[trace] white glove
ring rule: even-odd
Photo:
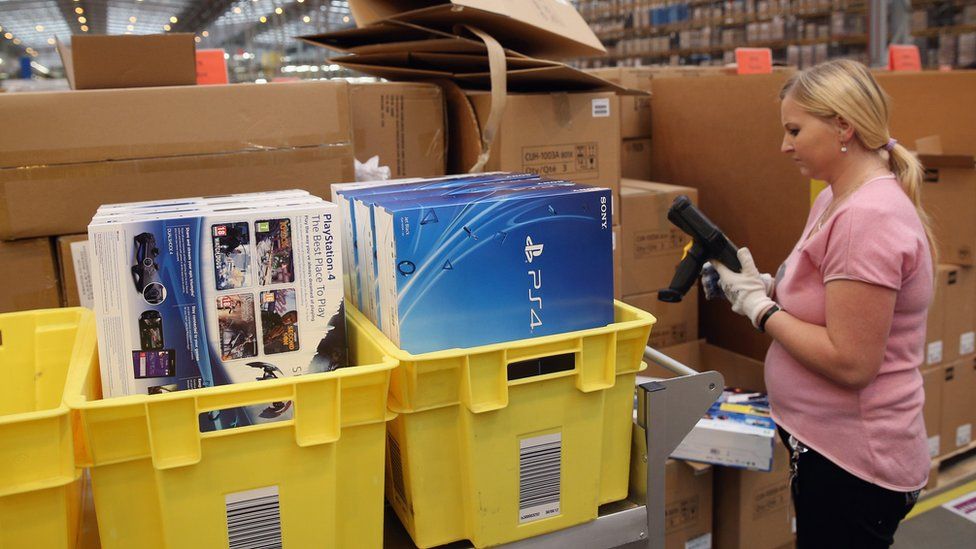
[[[728,298],[722,291],[719,281],[720,277],[714,266],[710,262],[706,262],[703,266],[701,278],[702,285],[706,299],[711,300],[721,296]],[[770,273],[761,273],[760,277],[763,283],[767,297],[771,297],[775,288],[775,279]]]
[[[758,330],[758,323],[764,312],[776,303],[766,294],[766,287],[748,248],[743,247],[738,250],[737,256],[742,268],[740,273],[734,272],[719,262],[715,262],[714,266],[720,277],[719,284],[723,292],[732,304],[732,310],[737,313],[746,316]]]

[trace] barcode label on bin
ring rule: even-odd
[[[282,547],[281,523],[278,486],[272,486],[257,489],[233,493],[225,495],[225,504],[229,549],[269,549]]]
[[[555,433],[519,440],[519,524],[555,516],[560,514],[561,485],[561,433]]]

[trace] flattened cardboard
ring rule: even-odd
[[[51,239],[47,238],[38,238],[13,242],[0,242],[0,309],[0,313],[57,307],[61,305],[56,258]]]
[[[352,112],[355,155],[361,163],[373,156],[379,156],[380,166],[390,166],[392,178],[417,177],[430,177],[444,175],[446,166],[446,125],[444,99],[442,89],[434,84],[414,83],[370,83],[350,85],[350,103]]]
[[[0,168],[178,156],[333,144],[342,145],[351,143],[350,119],[346,83],[339,81],[309,81],[284,84],[244,84],[9,94],[0,99],[0,116],[6,131],[0,132]],[[93,120],[93,113],[101,113]]]
[[[74,35],[70,46],[59,42],[57,47],[70,85],[74,90],[93,89],[193,85],[197,84],[194,34],[190,33],[169,33],[150,35],[96,35],[78,34]]]
[[[620,218],[622,243],[622,265],[623,273],[622,292],[626,295],[642,294],[659,290],[668,286],[683,255],[683,249],[691,239],[667,219],[667,212],[676,197],[680,195],[687,195],[694,203],[698,203],[698,191],[693,188],[624,178],[621,182]]]
[[[500,2],[496,0],[350,0],[349,5],[358,26],[363,27],[389,18],[436,29],[451,30],[455,25],[466,24],[476,26],[492,35],[503,45],[531,55],[552,58],[601,55],[607,52],[586,22],[569,2],[558,0],[534,0],[523,2]]]
[[[659,301],[657,292],[634,295],[626,295],[622,298],[624,302],[653,314],[656,319],[647,344],[658,349],[696,340],[698,336],[698,291],[696,286],[685,297],[680,303],[668,303]]]
[[[58,269],[61,292],[61,306],[72,307],[82,306],[72,249],[72,243],[87,242],[88,238],[87,234],[59,236],[55,240],[56,245]]]
[[[0,239],[13,239],[44,235],[74,234],[84,232],[100,204],[195,196],[302,188],[318,196],[330,197],[330,183],[354,180],[352,144],[347,143],[309,147],[249,151],[230,153],[43,166],[14,169],[0,169],[0,216]]]
[[[650,138],[639,138],[637,139],[623,139],[621,147],[621,174],[623,178],[646,181],[652,180],[651,161],[651,150],[652,142]],[[621,110],[626,109],[627,97],[621,97]]]

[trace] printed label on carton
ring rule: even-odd
[[[653,231],[636,231],[633,233],[634,249],[634,258],[639,259],[683,249],[687,242],[686,237],[681,231],[672,227],[663,230]]]
[[[972,423],[967,423],[956,428],[956,447],[961,447],[970,444],[972,437]]]
[[[753,501],[753,520],[757,520],[776,511],[785,507],[789,501],[789,486],[788,482],[781,482],[764,488],[757,492]]]
[[[685,549],[712,549],[712,535],[710,532],[691,539],[685,542]]]
[[[597,118],[606,117],[610,116],[610,98],[594,98],[591,103],[592,105],[592,117]]]
[[[88,240],[73,242],[70,245],[72,260],[80,303],[81,307],[86,307],[90,309],[94,307],[94,300],[91,275],[89,255]]]
[[[673,502],[665,507],[665,531],[668,533],[681,529],[697,521],[700,515],[700,504],[699,497],[696,493],[695,495]]]
[[[930,457],[934,458],[939,455],[940,441],[940,435],[935,435],[928,438],[928,445]]]
[[[597,175],[599,168],[599,147],[597,142],[527,147],[522,147],[522,170],[544,176],[568,178]]]
[[[976,332],[969,331],[960,336],[959,347],[959,354],[962,356],[976,352]]]
[[[943,352],[943,344],[941,340],[932,342],[927,345],[926,356],[926,362],[928,366],[942,362]]]

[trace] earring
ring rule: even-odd
[[[848,152],[848,148],[847,148],[846,144],[843,144],[841,148],[841,152],[843,153],[847,153]]]

